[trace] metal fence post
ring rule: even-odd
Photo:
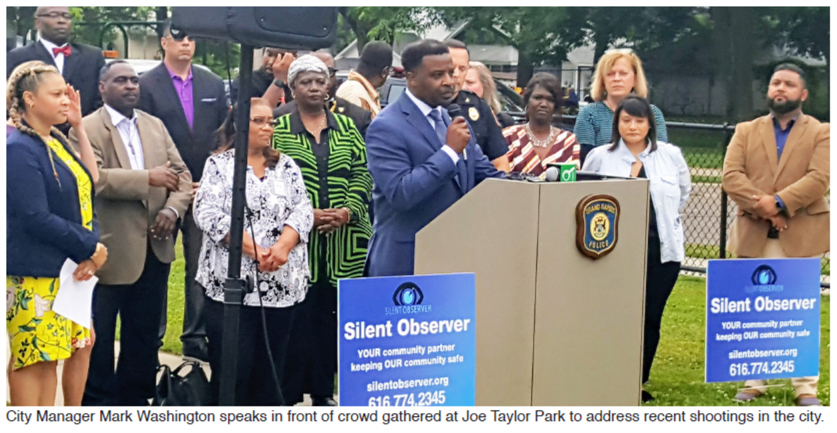
[[[728,195],[722,187],[721,191],[720,222],[719,259],[726,259],[727,232],[728,222]],[[725,122],[723,126],[725,139],[724,142],[724,158],[732,135],[729,128],[729,123]]]

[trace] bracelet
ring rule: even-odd
[[[351,214],[351,209],[347,207],[340,208],[348,213],[347,214],[347,221],[348,223],[351,219],[352,213]]]

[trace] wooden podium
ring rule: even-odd
[[[648,214],[648,180],[610,180],[567,183],[538,183],[491,179],[482,183],[419,232],[416,237],[415,271],[416,275],[464,272],[475,272],[477,287],[477,310],[476,405],[483,406],[627,406],[640,404],[641,372]],[[590,194],[607,194],[616,198],[621,205],[616,246],[607,256],[594,260],[580,253],[576,246],[576,205]]]

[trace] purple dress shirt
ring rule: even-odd
[[[191,130],[193,128],[194,114],[193,91],[193,83],[191,66],[187,77],[184,81],[180,76],[176,75],[166,64],[166,67],[172,80],[172,83],[181,103],[182,108],[188,124]]]

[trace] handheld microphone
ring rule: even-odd
[[[550,182],[554,182],[558,181],[560,172],[558,168],[554,166],[551,166],[546,170],[545,175],[546,180]]]
[[[455,103],[451,103],[447,108],[448,113],[452,120],[458,117],[464,117],[461,111],[461,107]],[[467,150],[463,148],[463,157],[467,162]]]

